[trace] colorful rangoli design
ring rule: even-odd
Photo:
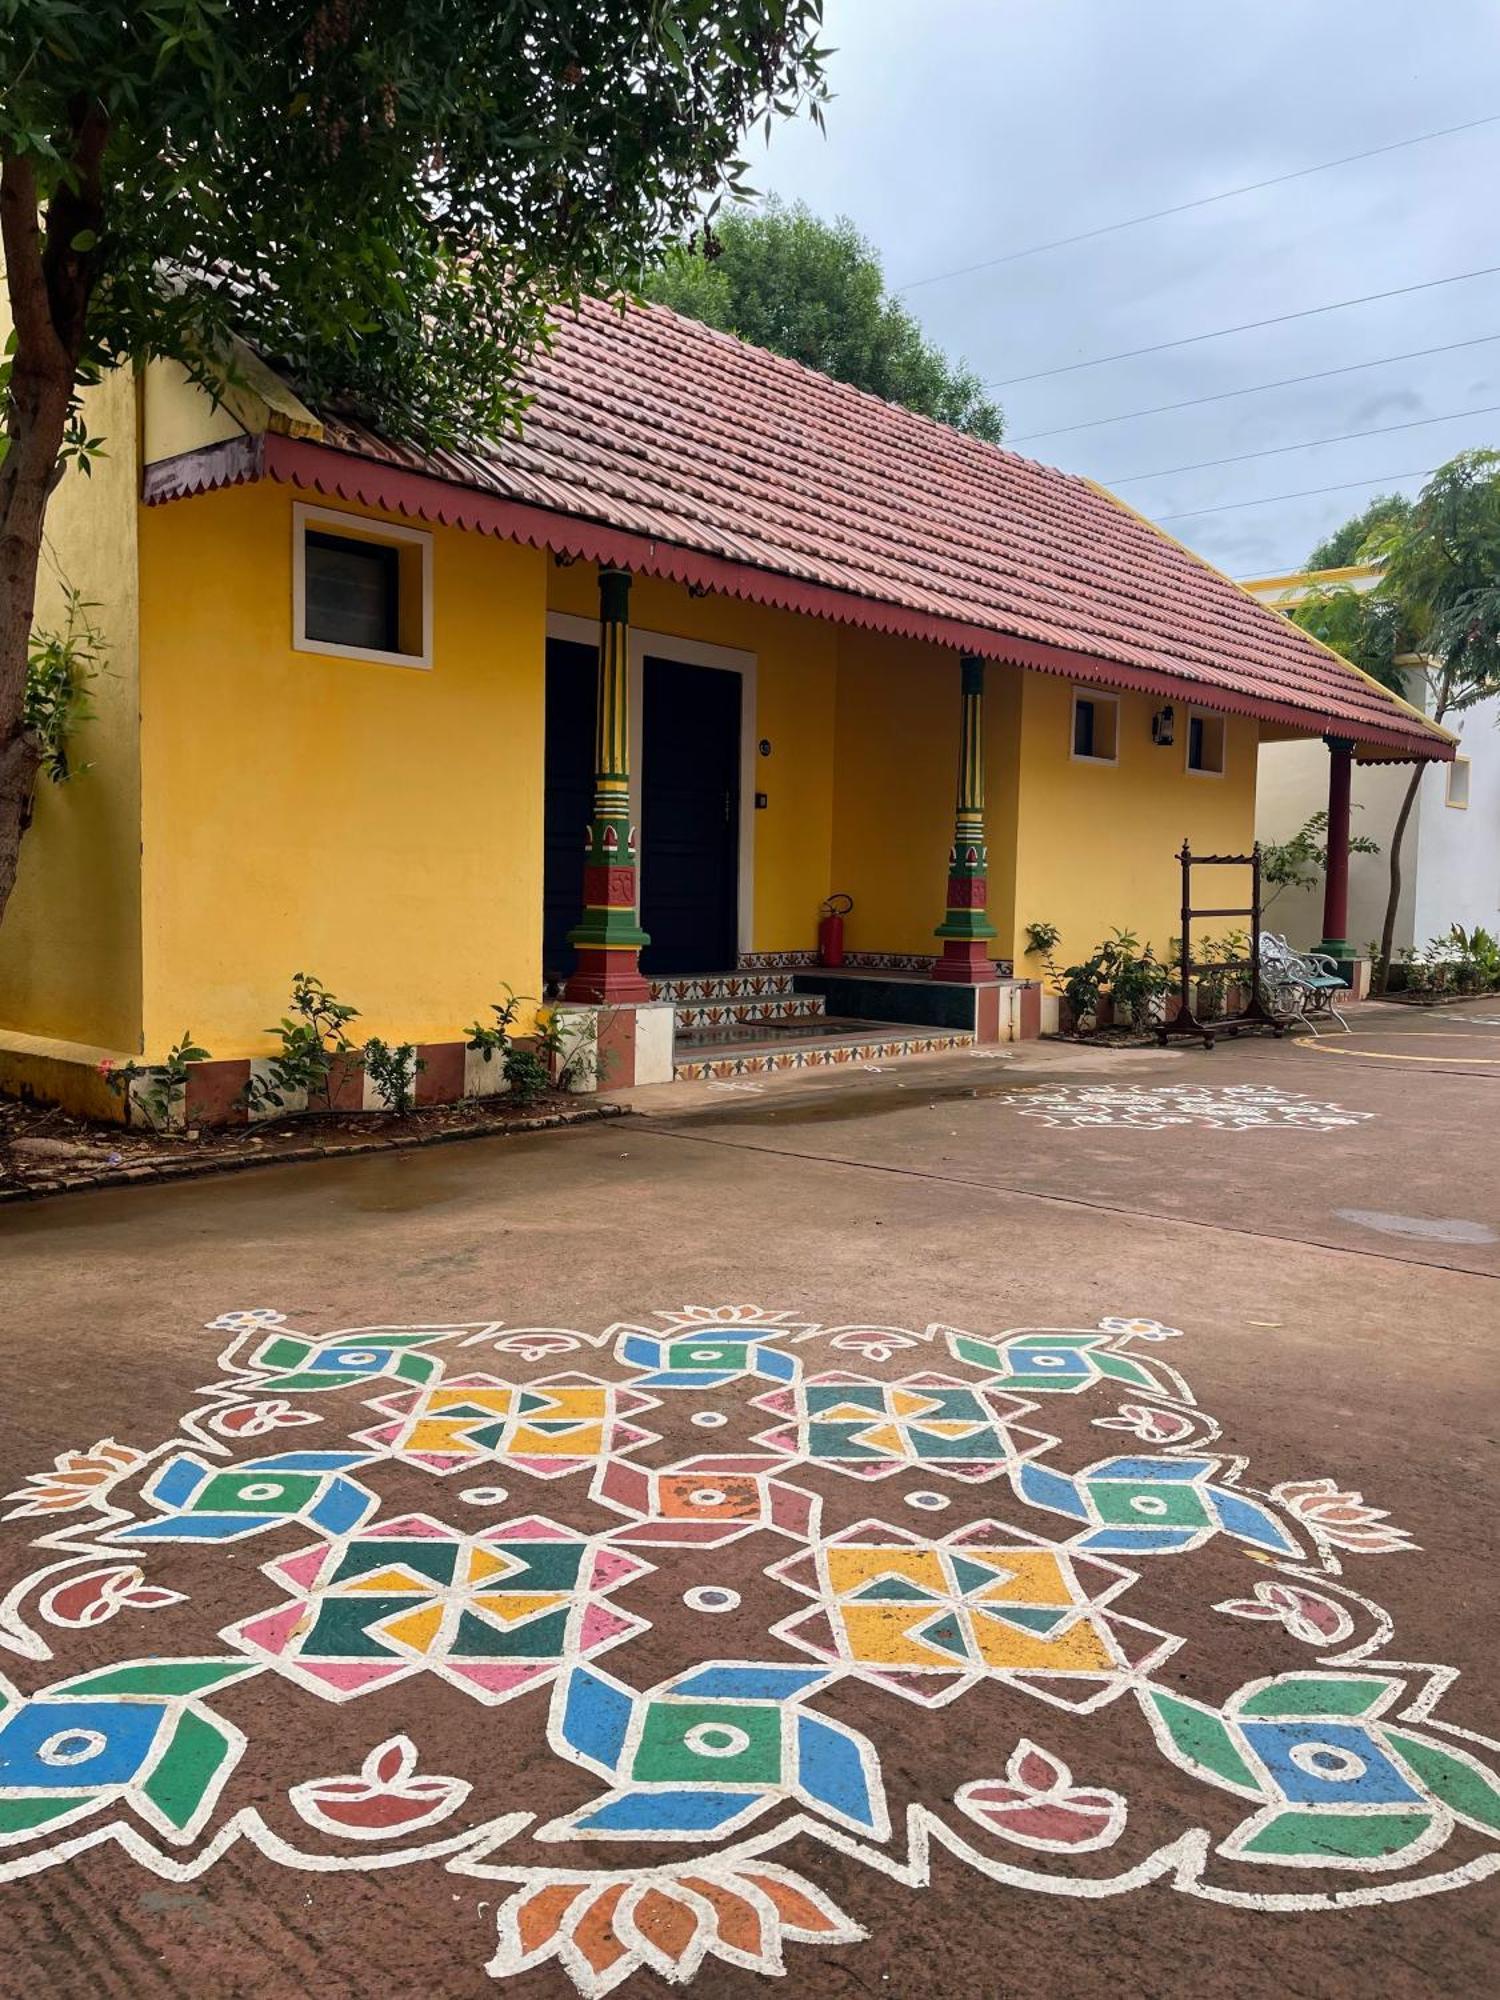
[[[423,1870],[497,1886],[496,1979],[554,1960],[584,1996],[605,1995],[642,1967],[680,1984],[711,1960],[774,1976],[797,1944],[853,1946],[864,1934],[817,1880],[820,1847],[914,1894],[928,1883],[934,1847],[1008,1889],[1096,1899],[1159,1885],[1253,1911],[1311,1911],[1454,1890],[1500,1869],[1500,1746],[1447,1717],[1455,1672],[1399,1658],[1392,1618],[1348,1577],[1349,1566],[1411,1550],[1411,1538],[1359,1494],[1298,1466],[1257,1488],[1163,1350],[1175,1329],[1125,1314],[1082,1327],[823,1326],[751,1306],[687,1308],[592,1333],[500,1324],[305,1330],[265,1307],[223,1314],[221,1372],[165,1440],[70,1449],[11,1494],[0,1642],[14,1660],[0,1687],[0,1880],[27,1877],[104,1844],[165,1881],[191,1882],[242,1841],[290,1871]],[[280,1717],[322,1748],[267,1790]],[[461,1757],[430,1733],[433,1691],[472,1714]],[[1235,1636],[1235,1670],[1206,1664],[1205,1629]],[[82,1666],[65,1661],[79,1634],[108,1625]],[[205,1645],[199,1604],[211,1587],[218,1644]],[[1142,1758],[1155,1760],[1149,1799],[1134,1807]]]

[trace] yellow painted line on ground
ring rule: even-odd
[[[1500,1057],[1480,1057],[1428,1056],[1386,1052],[1336,1045],[1327,1040],[1299,1041],[1294,1045],[1307,1051],[1360,1059],[1394,1061],[1401,1063],[1438,1063],[1453,1067],[1459,1062],[1477,1066],[1500,1066]],[[1451,1039],[1469,1041],[1477,1038],[1454,1031],[1436,1031],[1423,1035],[1422,1039]]]

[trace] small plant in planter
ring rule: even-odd
[[[131,1124],[134,1113],[139,1112],[152,1132],[162,1133],[181,1121],[176,1115],[183,1107],[189,1070],[193,1065],[210,1059],[209,1051],[196,1044],[188,1030],[159,1065],[138,1065],[132,1060],[120,1066],[107,1059],[99,1064],[99,1072],[113,1094],[124,1097],[127,1127]]]
[[[1226,942],[1205,937],[1198,949],[1198,963],[1203,969],[1198,972],[1196,980],[1195,1011],[1198,1019],[1205,1021],[1216,1020],[1224,1015],[1229,979],[1228,961],[1232,955]]]
[[[511,1032],[524,1001],[508,984],[505,988],[507,998],[504,1003],[490,1003],[490,1010],[495,1016],[494,1025],[485,1025],[476,1020],[471,1026],[466,1047],[480,1054],[486,1064],[498,1058],[503,1062],[510,1043]]]
[[[1116,1024],[1143,1028],[1162,1020],[1165,1010],[1165,998],[1170,982],[1170,971],[1155,957],[1149,942],[1141,955],[1124,957],[1115,969],[1111,988]]]
[[[548,1062],[534,1049],[508,1046],[503,1057],[504,1073],[514,1101],[524,1108],[536,1102],[549,1089],[551,1078]]]
[[[1049,959],[1061,939],[1061,931],[1056,925],[1046,922],[1035,922],[1025,926],[1025,955]]]
[[[331,1110],[336,1090],[356,1046],[346,1033],[349,1023],[358,1017],[359,1010],[337,1000],[317,976],[298,972],[293,975],[290,1015],[266,1031],[280,1042],[278,1053],[269,1059],[267,1076],[252,1075],[244,1093],[247,1104],[255,1111],[282,1110],[299,1097],[312,1109],[315,1098],[322,1097],[321,1109]]]
[[[1106,966],[1102,953],[1097,951],[1081,963],[1066,968],[1059,972],[1049,964],[1049,971],[1059,987],[1075,1033],[1088,1034],[1095,1030],[1105,978]]]
[[[362,1054],[364,1070],[388,1112],[403,1116],[411,1110],[416,1076],[426,1066],[416,1055],[415,1046],[409,1042],[392,1047],[379,1038],[371,1038],[364,1046]]]
[[[537,1024],[537,1048],[557,1089],[571,1092],[597,1087],[607,1073],[610,1057],[598,1047],[599,1035],[607,1029],[611,1015],[600,1016],[593,1035],[569,1037],[555,1010]]]

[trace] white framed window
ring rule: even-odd
[[[1456,809],[1468,809],[1470,796],[1470,760],[1465,757],[1456,757],[1446,767],[1445,806]]]
[[[1119,699],[1115,695],[1088,688],[1074,688],[1071,717],[1071,756],[1073,760],[1113,765],[1118,762],[1119,726]]]
[[[1226,723],[1224,717],[1190,710],[1187,721],[1185,767],[1190,774],[1220,776],[1224,775],[1226,754]]]
[[[296,650],[371,663],[425,669],[432,667],[432,535],[428,532],[299,502],[293,505],[293,645]]]

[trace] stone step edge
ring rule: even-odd
[[[859,1042],[840,1041],[789,1048],[690,1058],[674,1063],[674,1081],[713,1081],[747,1075],[773,1073],[792,1069],[900,1059],[909,1056],[950,1052],[975,1046],[975,1037],[971,1031],[946,1031]]]

